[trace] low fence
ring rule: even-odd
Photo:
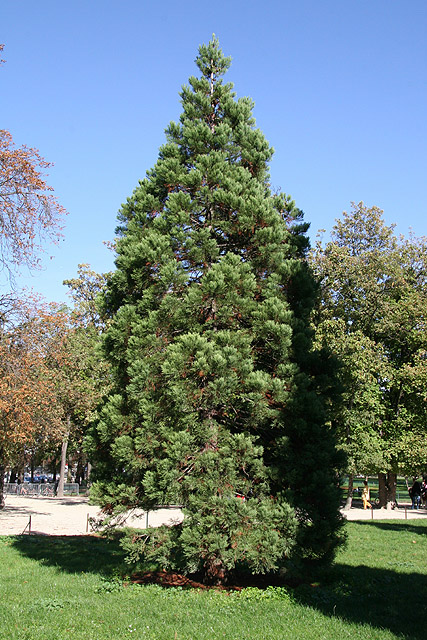
[[[409,494],[407,490],[396,490],[396,503],[403,503],[411,500]],[[379,490],[375,487],[369,487],[370,493],[371,502],[379,502]],[[353,499],[358,499],[362,500],[362,495],[363,487],[354,487],[352,495]],[[345,499],[346,498],[348,489],[347,487],[342,487]]]
[[[4,493],[11,495],[47,496],[55,496],[55,484],[51,483],[29,483],[17,484],[5,483],[4,488]],[[64,495],[79,495],[79,484],[75,483],[64,483]]]

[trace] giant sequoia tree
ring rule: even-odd
[[[339,541],[338,495],[334,480],[335,447],[321,395],[331,382],[321,357],[312,350],[308,321],[315,291],[305,258],[308,245],[302,215],[288,196],[271,192],[267,168],[273,152],[252,118],[253,102],[248,98],[235,99],[231,84],[223,84],[221,78],[230,65],[214,37],[208,46],[201,46],[196,61],[201,77],[191,77],[181,94],[183,110],[179,123],[172,122],[166,130],[167,142],[160,150],[158,160],[121,210],[116,270],[110,280],[103,303],[112,320],[105,339],[105,349],[114,371],[116,388],[101,412],[100,421],[87,444],[96,462],[96,491],[106,512],[116,514],[131,507],[151,508],[157,504],[182,503],[186,517],[182,525],[160,529],[132,542],[133,556],[143,552],[168,567],[203,572],[207,580],[222,582],[233,569],[244,564],[254,572],[275,571],[291,553],[312,560],[330,560]]]

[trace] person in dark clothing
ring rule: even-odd
[[[412,509],[418,509],[420,508],[421,498],[421,486],[417,479],[415,478],[412,486],[409,492],[412,500]]]
[[[422,506],[425,507],[427,506],[427,478],[425,477],[424,476],[421,486],[421,498]]]

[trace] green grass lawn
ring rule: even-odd
[[[119,578],[124,566],[122,553],[116,542],[93,537],[57,537],[23,536],[0,538],[0,640],[98,640],[132,638],[180,640],[225,638],[229,640],[263,639],[292,640],[338,640],[349,637],[355,640],[408,638],[422,640],[426,637],[427,555],[427,521],[347,523],[348,546],[339,553],[334,570],[318,582],[293,589],[269,588],[263,591],[251,588],[233,593],[162,588],[156,585],[124,585]]]

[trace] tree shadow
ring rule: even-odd
[[[387,629],[396,635],[415,640],[425,640],[426,635],[425,622],[427,583],[427,576],[417,573],[399,573],[395,571],[375,569],[363,566],[353,567],[346,565],[337,565],[335,569],[339,574],[339,579],[335,583],[319,587],[304,585],[294,589],[295,598],[299,603],[319,609],[326,616],[337,616],[346,621],[359,624],[367,624],[376,628]]]
[[[387,629],[396,635],[413,640],[424,640],[426,636],[426,621],[427,575],[421,572],[418,560],[408,557],[404,562],[391,553],[386,566],[381,568],[362,565],[335,564],[325,582],[301,585],[293,591],[296,602],[319,609],[324,615],[337,616],[346,621],[359,624],[367,624],[375,628]],[[374,527],[384,531],[410,532],[411,536],[426,536],[427,526],[415,526],[408,522],[381,522],[361,521],[356,524],[362,527]]]
[[[22,535],[12,537],[14,548],[18,550],[20,554],[37,561],[46,566],[54,566],[69,573],[96,573],[106,576],[116,575],[118,569],[123,566],[125,554],[119,545],[118,540],[102,538],[95,536],[66,536]]]
[[[27,516],[27,519],[29,516],[38,515],[49,516],[51,512],[48,512],[34,508],[23,507],[17,506],[7,506],[1,512],[4,519],[10,518],[14,518],[18,516]],[[41,508],[44,505],[40,505]]]
[[[368,625],[374,628],[388,630],[398,636],[413,640],[424,640],[426,636],[425,627],[427,576],[419,572],[417,565],[409,561],[400,563],[391,554],[388,568],[376,568],[363,565],[355,566],[337,563],[321,583],[301,584],[291,590],[295,602],[318,610],[327,616],[338,617],[347,622]],[[31,536],[13,536],[13,546],[23,555],[48,566],[54,566],[69,573],[95,573],[107,577],[116,577],[130,568],[124,563],[125,555],[119,544],[119,540],[92,536]],[[409,531],[414,535],[427,535],[427,526],[412,526],[407,522],[359,522],[361,526],[373,526],[384,530]],[[258,586],[266,588],[267,584],[260,582]]]
[[[361,520],[357,522],[358,526],[362,526],[374,527],[386,531],[394,531],[398,532],[402,531],[409,532],[415,535],[421,535],[423,536],[427,535],[427,520],[425,520],[425,524],[420,524],[420,520],[403,520],[389,521]]]

